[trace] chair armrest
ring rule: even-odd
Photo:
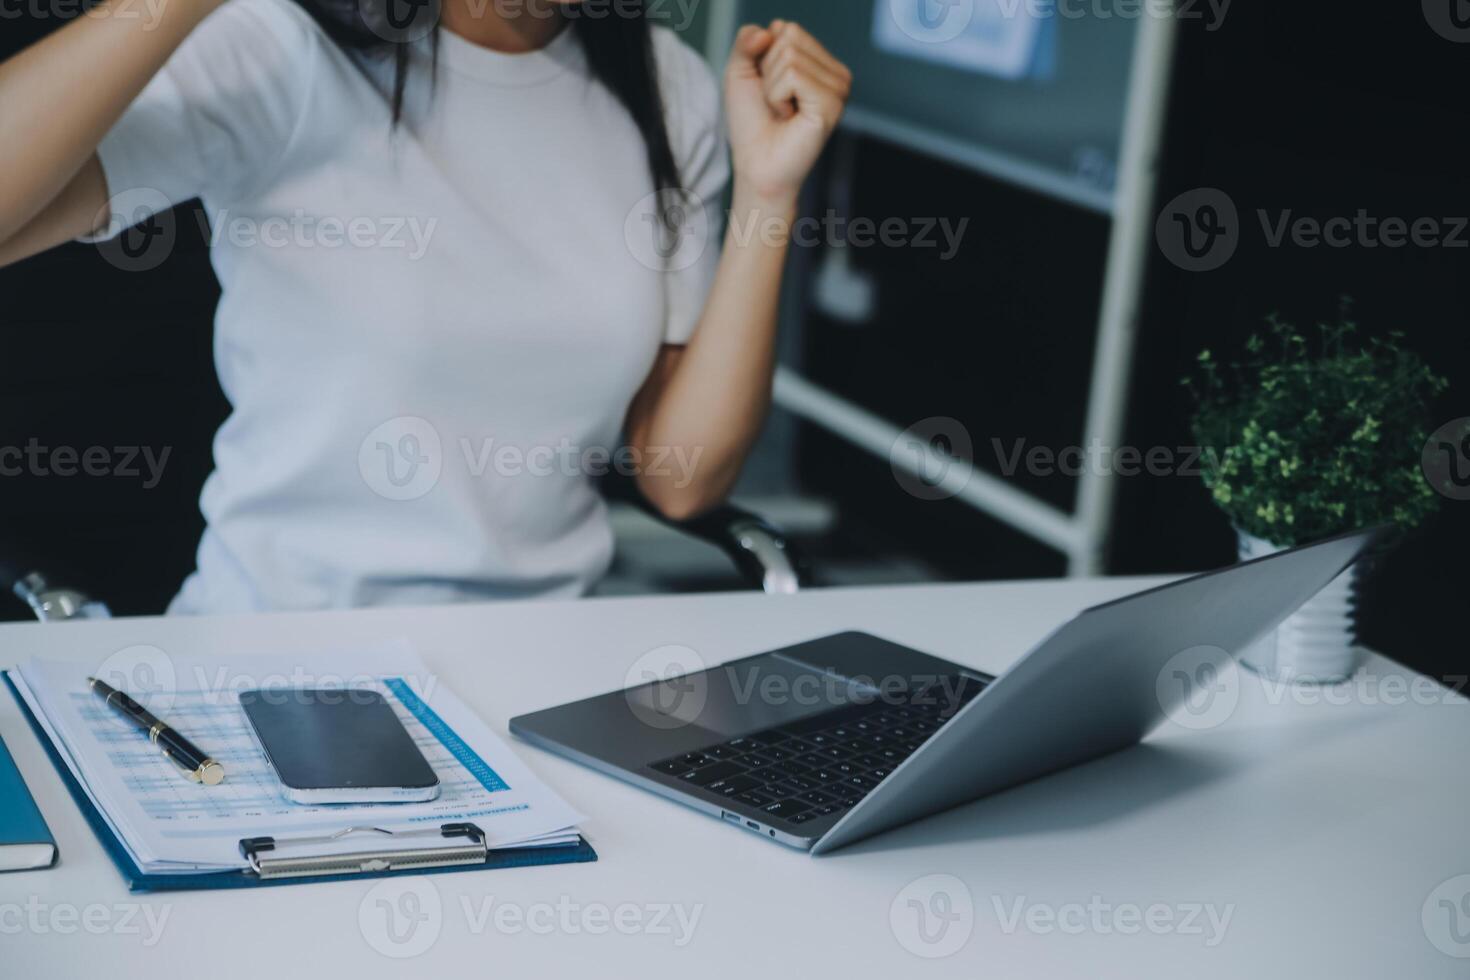
[[[675,522],[662,517],[650,504],[644,509],[667,526],[717,547],[726,553],[748,581],[772,595],[794,594],[812,585],[809,565],[781,530],[757,515],[734,506],[725,505],[689,521]]]
[[[609,479],[603,489],[608,497],[629,502],[658,522],[688,536],[715,546],[726,554],[749,583],[769,594],[793,594],[814,584],[809,564],[794,545],[780,529],[752,512],[730,505],[723,505],[687,521],[673,521],[666,517],[640,493],[632,479],[617,477]]]
[[[111,614],[106,605],[77,590],[53,585],[42,572],[34,571],[23,571],[24,566],[0,560],[0,592],[8,592],[25,602],[40,621],[53,622],[80,619],[93,619],[110,618]]]

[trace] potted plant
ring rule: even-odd
[[[1279,316],[1268,317],[1268,331],[1249,337],[1243,355],[1223,365],[1208,349],[1199,355],[1197,376],[1185,380],[1198,405],[1192,430],[1206,454],[1205,484],[1237,530],[1241,558],[1247,560],[1352,530],[1391,523],[1404,531],[1417,527],[1436,511],[1439,498],[1421,472],[1422,451],[1432,425],[1431,401],[1449,386],[1413,352],[1403,349],[1401,335],[1361,338],[1346,300],[1336,323],[1320,325],[1310,338]],[[1242,653],[1241,660],[1257,672],[1278,679],[1326,682],[1344,679],[1357,669],[1356,606],[1361,570],[1355,566],[1272,634]]]

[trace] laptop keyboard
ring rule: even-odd
[[[651,770],[761,810],[767,817],[795,826],[840,813],[854,806],[987,685],[968,676],[944,678],[900,698],[889,696],[869,704],[848,706],[796,722],[719,743],[649,765]]]

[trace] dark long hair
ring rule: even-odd
[[[594,79],[606,86],[627,110],[642,135],[655,188],[660,191],[678,191],[683,183],[672,147],[660,84],[652,31],[645,0],[586,0],[574,6],[561,8],[556,12],[570,21],[566,29],[575,31]],[[390,4],[406,4],[420,17],[433,17],[432,44],[437,59],[440,0],[296,0],[337,44],[348,50],[393,59],[394,73],[391,96],[394,124],[400,120],[408,81],[411,41],[390,39],[396,36],[387,13]],[[410,35],[419,39],[426,35],[419,29]]]

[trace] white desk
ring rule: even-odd
[[[222,892],[130,897],[7,694],[0,698],[0,727],[57,838],[64,858],[56,870],[0,876],[0,972],[9,977],[205,978],[311,976],[672,977],[1075,978],[1466,978],[1470,964],[1435,947],[1470,955],[1470,916],[1450,931],[1455,882],[1426,905],[1437,885],[1470,871],[1470,789],[1464,769],[1470,714],[1463,699],[1415,696],[1402,669],[1379,659],[1368,670],[1399,680],[1353,688],[1348,703],[1304,704],[1243,675],[1237,708],[1224,725],[1199,732],[1170,723],[1144,746],[814,860],[522,745],[531,766],[590,817],[585,829],[602,856],[598,864]],[[144,620],[0,628],[0,657],[67,656],[96,661],[125,646],[146,643],[192,655],[306,646],[335,647],[405,635],[450,685],[500,732],[514,714],[619,687],[636,657],[663,644],[689,645],[711,663],[841,629],[861,628],[997,673],[1068,613],[1148,583],[1096,582],[825,592],[784,600],[749,595],[187,621]],[[925,958],[905,886],[932,873],[960,879],[974,912],[952,923],[941,944],[969,939],[948,958]],[[409,942],[394,946],[380,898],[421,915]],[[658,926],[652,919],[673,906],[699,918],[685,946],[674,911]],[[502,902],[532,920],[496,919]],[[1221,938],[1208,913],[1231,916]],[[376,949],[421,952],[399,962]]]

